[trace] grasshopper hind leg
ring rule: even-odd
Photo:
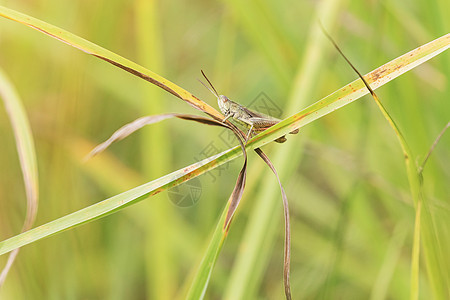
[[[248,141],[251,136],[252,136],[253,124],[252,124],[249,129],[246,137],[246,143]]]

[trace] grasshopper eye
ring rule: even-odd
[[[219,96],[219,97],[222,102],[226,102],[230,100],[226,97],[227,96],[221,95]]]

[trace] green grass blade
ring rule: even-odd
[[[226,233],[223,227],[226,218],[227,210],[228,209],[224,209],[220,218],[219,219],[212,237],[195,276],[192,283],[187,295],[186,299],[192,300],[203,299],[205,295],[208,284],[215,264],[226,237]]]
[[[420,252],[420,238],[421,234],[420,230],[421,226],[421,220],[422,202],[418,202],[416,208],[413,243],[412,251],[411,264],[411,278],[410,295],[410,299],[418,299],[419,295],[419,280],[420,268],[419,264]]]
[[[132,189],[70,214],[0,242],[0,255],[7,253],[15,249],[49,236],[105,216],[138,202],[148,197],[175,186],[204,173],[209,170],[234,158],[242,154],[239,146],[230,150],[221,153],[184,168]]]

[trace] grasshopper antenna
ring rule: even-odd
[[[203,71],[202,69],[201,72],[204,77],[207,81],[211,87],[211,88],[206,85],[205,83],[198,79],[197,80],[204,86],[214,95],[218,98],[219,98],[219,95],[214,87]]]

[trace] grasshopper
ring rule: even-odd
[[[280,122],[281,120],[276,118],[250,109],[231,100],[227,97],[223,95],[219,95],[214,87],[202,70],[202,75],[203,75],[211,87],[211,88],[199,80],[213,95],[217,97],[217,100],[220,111],[224,114],[225,118],[221,121],[224,122],[230,118],[231,118],[240,124],[249,128],[246,138],[247,141],[252,135],[257,134]],[[283,143],[288,139],[284,136],[274,140],[279,143]],[[297,129],[290,132],[290,134],[296,134],[300,131]]]

